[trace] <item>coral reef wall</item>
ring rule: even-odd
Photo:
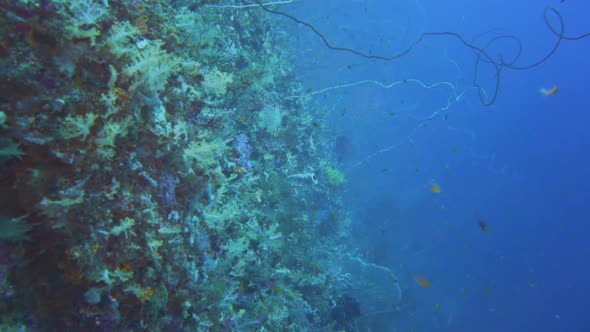
[[[0,145],[2,167],[0,225],[0,309],[4,330],[71,331],[302,331],[346,327],[346,321],[333,313],[348,277],[334,263],[347,249],[349,217],[341,205],[340,194],[345,182],[332,153],[331,134],[325,126],[325,110],[310,101],[288,97],[301,93],[289,54],[289,39],[277,20],[257,8],[227,8],[215,1],[113,0],[2,0],[0,15]]]

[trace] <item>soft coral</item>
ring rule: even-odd
[[[90,39],[91,45],[95,45],[95,39],[100,35],[99,26],[102,20],[108,13],[107,8],[97,3],[93,0],[60,0],[59,2],[68,10],[64,11],[63,10],[66,21],[66,30],[68,37],[75,39]]]
[[[107,12],[105,8],[91,0],[70,0],[64,2],[70,12],[71,16],[75,18],[78,26],[93,26],[97,24],[102,17],[106,15]]]

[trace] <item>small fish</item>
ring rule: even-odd
[[[478,218],[477,223],[481,230],[487,233],[488,231],[489,233],[489,229],[487,225],[483,220],[479,219]]]
[[[439,313],[437,312],[439,312],[441,308],[441,304],[440,303],[436,303],[434,306],[435,312]]]
[[[127,263],[123,264],[123,270],[127,271],[128,272],[132,270],[132,264],[129,262],[125,262]]]
[[[430,288],[430,283],[424,278],[420,276],[415,276],[415,278],[416,282],[422,286],[422,287],[426,288]]]
[[[559,87],[555,86],[552,87],[552,88],[548,90],[544,88],[542,88],[539,90],[542,95],[548,97],[546,96],[551,96],[557,94],[555,93],[559,92]]]
[[[433,193],[441,193],[441,188],[438,184],[433,182],[433,183],[430,184],[430,191]]]

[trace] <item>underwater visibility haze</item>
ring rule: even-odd
[[[590,50],[589,3],[572,0],[519,1],[413,0],[0,0],[0,331],[381,331],[385,332],[458,331],[590,331],[590,279],[590,175],[590,104],[587,92]]]

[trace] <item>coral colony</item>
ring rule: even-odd
[[[262,10],[215,6],[216,1],[180,0],[18,0],[1,2],[0,69],[0,147],[3,202],[0,216],[1,331],[283,331],[342,330],[373,304],[348,290],[360,289],[360,272],[372,268],[347,249],[350,217],[342,205],[341,195],[345,180],[337,162],[332,134],[311,124],[324,122],[327,112],[307,99],[289,99],[285,96],[301,93],[290,57],[287,36],[272,16]],[[385,280],[393,305],[401,300],[401,292],[392,275]]]

